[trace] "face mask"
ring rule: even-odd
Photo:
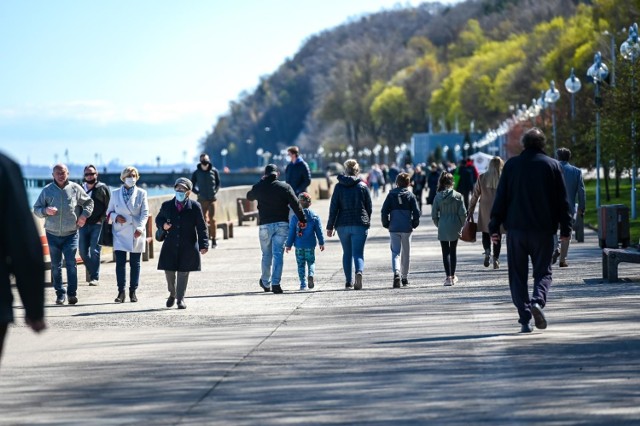
[[[126,179],[125,177],[125,185],[128,187],[133,187],[136,183],[136,179],[131,177],[127,177]]]
[[[183,203],[186,198],[186,194],[185,192],[181,192],[177,191],[176,190],[175,195],[177,201]]]

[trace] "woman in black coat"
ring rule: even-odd
[[[165,306],[172,307],[177,298],[178,309],[187,309],[184,299],[190,271],[199,271],[201,267],[200,255],[207,253],[209,245],[209,239],[205,222],[200,204],[188,198],[192,189],[192,184],[190,180],[181,177],[177,179],[174,188],[176,192],[174,198],[163,203],[156,218],[156,227],[163,230],[164,242],[161,249],[158,265],[158,270],[165,270],[169,293],[170,293]]]

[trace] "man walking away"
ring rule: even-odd
[[[259,216],[259,235],[262,254],[260,286],[266,292],[271,291],[275,294],[281,294],[283,291],[280,284],[282,275],[284,250],[289,228],[289,206],[298,219],[300,229],[304,229],[306,225],[306,218],[292,187],[288,184],[278,180],[279,173],[276,165],[270,164],[265,167],[264,174],[260,181],[248,192],[246,198],[250,200],[257,200]]]
[[[311,173],[308,164],[299,156],[299,148],[295,146],[290,146],[287,151],[291,159],[290,163],[286,166],[285,173],[285,182],[293,188],[296,196],[303,192],[306,192],[308,187],[311,183]]]
[[[200,161],[192,175],[191,181],[193,185],[193,192],[197,194],[197,200],[201,205],[205,220],[208,225],[209,233],[211,240],[211,248],[217,248],[216,234],[215,205],[216,199],[216,195],[220,187],[220,176],[218,171],[212,164],[208,155],[204,153],[200,155]]]
[[[511,158],[505,165],[500,179],[491,213],[489,228],[493,242],[496,243],[500,237],[500,225],[504,225],[507,233],[507,252],[509,281],[512,300],[518,311],[522,333],[532,332],[530,322],[533,315],[537,329],[545,329],[547,325],[544,310],[552,281],[551,263],[554,246],[554,236],[560,224],[561,239],[568,239],[571,234],[571,217],[562,170],[560,163],[545,154],[546,137],[540,129],[533,128],[524,133],[522,140],[525,149],[519,156]],[[530,257],[533,268],[533,292],[530,298],[527,283]]]
[[[572,228],[575,221],[576,213],[584,217],[586,202],[586,195],[582,172],[579,168],[569,164],[571,157],[571,151],[566,148],[559,148],[556,153],[564,174],[564,179],[567,191],[567,198],[572,218]],[[552,263],[555,264],[559,256],[560,260],[559,267],[569,267],[566,261],[571,238],[568,239],[556,241],[556,248],[553,255]],[[576,210],[576,202],[577,204],[577,213]]]

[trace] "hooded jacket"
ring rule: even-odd
[[[353,176],[339,175],[337,178],[338,182],[335,187],[331,199],[329,217],[326,229],[331,230],[341,226],[363,226],[369,229],[372,210],[372,203],[369,191],[367,186],[359,177]]]
[[[381,213],[382,225],[391,232],[411,232],[419,225],[421,212],[420,211],[416,197],[406,188],[395,188],[389,192],[382,206]]]
[[[446,189],[437,193],[432,208],[432,219],[438,230],[438,241],[456,241],[460,236],[466,217],[466,211],[462,195],[452,189]]]

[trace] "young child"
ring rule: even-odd
[[[305,265],[308,265],[308,288],[313,290],[314,286],[315,260],[315,247],[318,242],[321,251],[324,251],[324,238],[322,232],[322,225],[319,216],[309,208],[311,204],[311,198],[308,193],[304,192],[299,194],[298,198],[304,213],[307,220],[307,225],[302,230],[299,226],[299,220],[294,214],[290,220],[288,237],[286,243],[286,251],[288,254],[294,244],[300,282],[300,290],[307,290],[307,277]]]
[[[410,177],[408,173],[400,173],[396,179],[396,188],[390,191],[383,204],[381,212],[382,225],[389,230],[390,234],[391,264],[394,275],[393,282],[393,288],[400,288],[400,283],[404,286],[408,285],[408,274],[410,262],[410,249],[412,232],[419,224],[421,212],[415,195],[408,189],[410,182]],[[397,262],[401,259],[400,268]]]

